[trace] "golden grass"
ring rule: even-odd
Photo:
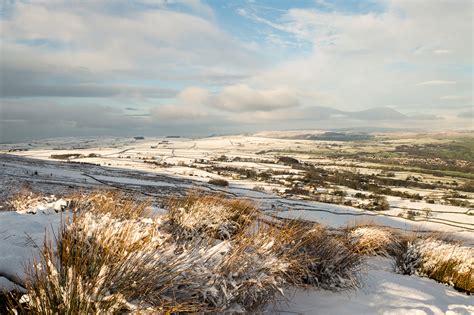
[[[28,303],[24,305],[16,305],[18,309],[37,314],[72,314],[111,313],[152,307],[156,310],[180,309],[185,311],[201,309],[198,302],[182,290],[173,287],[173,281],[181,275],[181,270],[177,267],[185,261],[185,257],[171,255],[165,250],[156,252],[156,247],[162,242],[154,236],[157,227],[153,222],[131,221],[123,221],[119,223],[108,215],[95,214],[85,212],[74,216],[69,223],[62,226],[55,242],[45,240],[39,261],[34,261],[27,271],[26,287],[28,292]],[[143,301],[131,307],[129,302],[135,300]],[[180,301],[175,300],[174,295],[186,296]],[[161,260],[160,254],[167,257]],[[151,299],[154,303],[145,303]]]
[[[151,215],[150,209],[151,201],[150,199],[141,199],[135,196],[129,195],[119,191],[95,191],[97,192],[86,193],[82,193],[71,195],[66,198],[69,202],[69,209],[73,211],[91,212],[96,213],[109,214],[115,218],[126,219],[136,219],[142,217],[146,217]]]
[[[25,211],[29,209],[42,203],[46,199],[42,196],[33,192],[29,187],[23,185],[19,191],[15,193],[8,199],[6,203],[15,211]]]
[[[248,228],[257,218],[259,214],[257,210],[250,201],[239,199],[230,199],[220,195],[205,195],[193,192],[182,198],[171,198],[167,203],[168,212],[166,217],[171,228],[175,235],[187,239],[204,236],[219,239],[229,239],[242,232]]]
[[[270,235],[243,232],[243,226],[251,227],[247,219],[237,218],[235,214],[231,217],[242,226],[231,240],[190,241],[184,246],[179,245],[176,238],[162,227],[163,219],[138,216],[136,206],[130,206],[129,200],[116,200],[117,194],[99,195],[84,195],[73,202],[74,210],[59,232],[54,242],[46,241],[40,254],[41,259],[32,263],[28,269],[26,283],[28,294],[28,303],[22,305],[15,302],[14,309],[37,314],[72,314],[130,312],[172,312],[223,311],[234,305],[239,305],[245,310],[252,310],[262,306],[281,292],[284,281],[282,275],[287,268],[287,262],[280,259],[272,249],[274,243]],[[248,209],[248,203],[227,200],[225,206],[236,206],[240,209]]]
[[[388,228],[370,224],[366,224],[348,228],[344,231],[348,245],[353,251],[362,255],[374,256],[379,255],[386,256],[390,250],[390,248],[398,238],[398,233]]]
[[[474,293],[474,248],[465,246],[458,243],[444,241],[437,238],[429,238],[420,239],[417,244],[422,258],[422,262],[419,269],[420,274],[424,275],[430,278],[453,286],[464,291]]]

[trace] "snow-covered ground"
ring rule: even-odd
[[[474,308],[473,297],[460,293],[449,287],[437,283],[432,280],[415,276],[408,276],[393,273],[391,260],[384,258],[372,258],[369,262],[370,268],[364,278],[364,287],[358,290],[340,293],[335,293],[324,291],[305,290],[299,289],[289,293],[289,299],[268,307],[269,310],[291,314],[396,314],[400,315],[411,314],[441,315],[446,314],[455,315],[474,314]]]
[[[286,199],[273,192],[284,190],[281,186],[245,179],[228,179],[229,187],[212,186],[207,183],[210,178],[221,178],[221,176],[192,166],[202,160],[215,159],[222,155],[230,157],[273,159],[273,155],[260,152],[268,150],[312,149],[314,142],[303,140],[290,140],[243,136],[196,139],[175,139],[157,138],[138,141],[127,139],[102,138],[98,139],[68,139],[41,141],[14,145],[15,148],[26,148],[30,150],[0,154],[0,183],[3,189],[0,198],[6,198],[9,191],[18,190],[23,182],[28,182],[40,191],[59,193],[84,189],[105,188],[116,188],[142,192],[159,200],[172,194],[183,194],[192,188],[218,192],[251,199],[266,213],[318,222],[331,227],[341,227],[359,222],[373,223],[409,231],[441,231],[463,240],[467,246],[474,246],[474,217],[468,208],[411,201],[389,196],[390,211],[376,212],[307,200]],[[272,306],[268,310],[291,313],[318,314],[474,314],[473,298],[432,280],[411,276],[404,276],[393,273],[389,259],[370,259],[370,267],[364,277],[364,288],[354,292],[335,293],[324,291],[299,291],[291,293],[288,301]],[[36,245],[43,242],[45,231],[51,231],[57,228],[64,214],[56,213],[52,206],[37,210],[35,214],[0,211],[0,288],[11,289],[13,285],[7,279],[22,279],[25,264],[34,257],[37,250]],[[225,162],[217,162],[222,166],[236,166],[261,170],[294,170],[282,165],[253,162]],[[403,208],[421,210],[431,208],[430,216],[425,218],[421,214],[418,222],[397,216]],[[66,154],[77,153],[85,156],[71,161],[92,163],[97,165],[69,163],[52,159],[51,154]],[[170,163],[166,168],[143,162],[144,158],[148,160]],[[0,150],[8,151],[13,145],[0,145]],[[98,156],[86,157],[92,153]]]
[[[429,279],[412,276],[404,276],[393,272],[393,260],[386,258],[370,258],[367,269],[362,275],[363,287],[357,290],[338,293],[322,290],[285,289],[286,298],[267,306],[267,311],[272,313],[293,314],[423,314],[474,314],[474,305],[472,297]],[[0,288],[4,290],[14,289],[15,285],[7,279],[11,279],[17,282],[21,282],[24,275],[24,265],[37,256],[37,245],[41,245],[44,239],[46,230],[51,236],[53,231],[57,229],[61,221],[66,219],[67,214],[54,211],[57,202],[36,207],[27,213],[7,212],[0,212],[0,269]]]

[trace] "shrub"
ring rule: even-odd
[[[300,163],[297,159],[290,157],[286,156],[282,156],[278,158],[278,163],[284,164],[287,165],[295,165]]]
[[[431,208],[423,208],[422,210],[424,213],[426,218],[428,218],[432,216],[432,212]]]
[[[402,237],[399,242],[394,243],[391,250],[391,254],[395,260],[394,268],[396,272],[405,275],[412,275],[416,273],[422,263],[422,259],[421,254],[415,244],[415,237]]]
[[[288,283],[297,286],[310,286],[322,288],[329,290],[339,290],[355,288],[359,286],[359,272],[363,262],[362,256],[352,250],[340,239],[321,226],[312,224],[306,224],[294,221],[294,222],[282,228],[282,237],[277,238],[284,243],[283,249],[290,255],[290,269],[287,276]]]
[[[265,192],[266,190],[264,189],[266,188],[260,185],[257,185],[253,187],[253,190],[261,192]]]
[[[50,155],[50,158],[55,159],[63,160],[67,160],[73,158],[78,158],[82,156],[82,154],[78,153],[70,153],[66,154],[54,154]]]
[[[341,190],[336,190],[332,193],[336,196],[341,196],[343,197],[347,195],[347,193],[345,191]]]
[[[306,196],[310,194],[310,192],[306,189],[298,187],[292,187],[291,189],[287,189],[286,188],[285,193],[289,194],[298,195],[304,195]]]
[[[415,220],[415,219],[419,214],[419,212],[414,210],[408,210],[407,213],[407,219],[411,220]]]
[[[388,210],[390,209],[390,205],[388,202],[387,198],[384,196],[376,195],[373,201],[374,209],[377,210]]]
[[[218,186],[227,187],[229,184],[227,180],[221,179],[210,179],[208,182],[209,184]]]
[[[220,161],[224,162],[229,160],[228,159],[226,155],[222,155],[215,160]]]

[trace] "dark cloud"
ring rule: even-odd
[[[30,84],[24,84],[21,82],[8,81],[2,83],[0,86],[0,95],[4,98],[29,97],[90,97],[97,98],[119,96],[138,96],[153,98],[169,98],[176,95],[176,91],[171,89],[149,88],[132,86],[114,85],[90,84],[69,85],[59,84],[44,85]]]
[[[474,112],[472,108],[471,109],[471,110],[464,112],[459,113],[457,116],[458,117],[464,119],[470,119],[472,124],[474,124],[474,122],[471,121],[474,119]]]

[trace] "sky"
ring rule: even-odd
[[[248,133],[264,130],[363,128],[412,128],[430,130],[473,130],[473,0],[394,0],[364,1],[352,0],[234,1],[206,0],[67,1],[53,0],[24,1],[0,0],[0,142],[28,141],[32,139],[75,136],[154,136],[167,135],[204,136],[215,134]]]

